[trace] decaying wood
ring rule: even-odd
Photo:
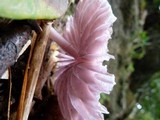
[[[45,51],[46,46],[48,41],[49,35],[49,31],[50,25],[44,25],[42,29],[43,29],[43,33],[40,34],[42,35],[40,35],[38,40],[36,41],[34,51],[31,59],[30,68],[28,72],[28,80],[27,84],[26,93],[24,104],[24,109],[22,117],[22,120],[27,120],[29,115],[32,104],[32,101],[35,89],[37,82],[41,67]]]
[[[43,63],[43,67],[41,68],[40,75],[38,79],[38,80],[35,92],[35,97],[40,98],[38,99],[42,99],[42,95],[41,93],[42,89],[48,78],[49,78],[53,68],[56,66],[57,59],[56,58],[57,53],[58,55],[57,49],[58,51],[58,47],[56,43],[52,43],[50,47],[49,52],[47,57],[47,61],[44,61]]]
[[[17,58],[19,53],[21,50],[23,46],[31,37],[31,28],[28,26],[19,26],[11,28],[12,30],[13,31],[8,31],[2,36],[0,36],[0,78],[2,75],[6,70],[9,66],[13,65]]]

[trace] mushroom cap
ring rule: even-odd
[[[57,95],[59,104],[63,117],[67,120],[100,120],[104,119],[102,113],[108,113],[107,109],[102,105],[99,102],[100,97],[100,93],[104,93],[109,94],[115,84],[115,79],[114,75],[107,73],[107,67],[102,65],[103,60],[109,60],[110,58],[114,58],[113,56],[108,54],[108,46],[107,48],[108,41],[111,37],[112,31],[112,25],[117,18],[113,15],[111,7],[107,0],[80,0],[76,8],[75,13],[73,17],[69,17],[63,36],[59,35],[52,27],[51,32],[51,37],[61,48],[57,57],[58,59],[57,68],[55,72],[55,78],[56,80],[54,86],[55,91]]]

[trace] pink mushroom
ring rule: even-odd
[[[74,16],[69,18],[63,36],[58,33],[54,28],[51,28],[50,38],[56,42],[60,47],[59,53],[57,57],[58,61],[57,64],[57,68],[55,72],[55,78],[56,80],[54,86],[55,92],[58,98],[59,105],[64,119],[69,120],[103,120],[103,113],[108,113],[107,109],[102,105],[99,102],[100,97],[100,93],[104,93],[109,94],[115,84],[115,79],[114,75],[108,73],[106,66],[103,66],[102,63],[105,60],[109,60],[110,58],[114,58],[113,56],[108,54],[108,50],[107,45],[108,41],[111,37],[112,31],[112,25],[114,21],[115,23],[116,17],[113,15],[111,7],[107,0],[80,0],[76,8],[76,12],[75,12]]]

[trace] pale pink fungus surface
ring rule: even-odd
[[[56,42],[61,48],[57,57],[58,58],[57,67],[55,74],[55,78],[56,80],[54,86],[55,92],[57,95],[59,104],[63,117],[67,120],[103,120],[103,113],[108,113],[107,109],[99,103],[100,93],[104,93],[109,94],[115,84],[114,75],[108,73],[106,66],[103,66],[102,63],[104,60],[108,60],[114,57],[107,53],[108,51],[107,45],[112,33],[112,25],[116,18],[113,14],[111,7],[107,1],[108,0],[80,0],[76,8],[76,12],[75,12],[74,16],[69,18],[66,27],[62,37],[54,28],[51,28],[51,33],[50,38]]]

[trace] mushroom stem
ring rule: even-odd
[[[72,47],[70,43],[64,38],[63,38],[61,34],[60,34],[52,27],[50,27],[50,39],[56,42],[61,48],[72,56],[77,56],[75,51]]]

